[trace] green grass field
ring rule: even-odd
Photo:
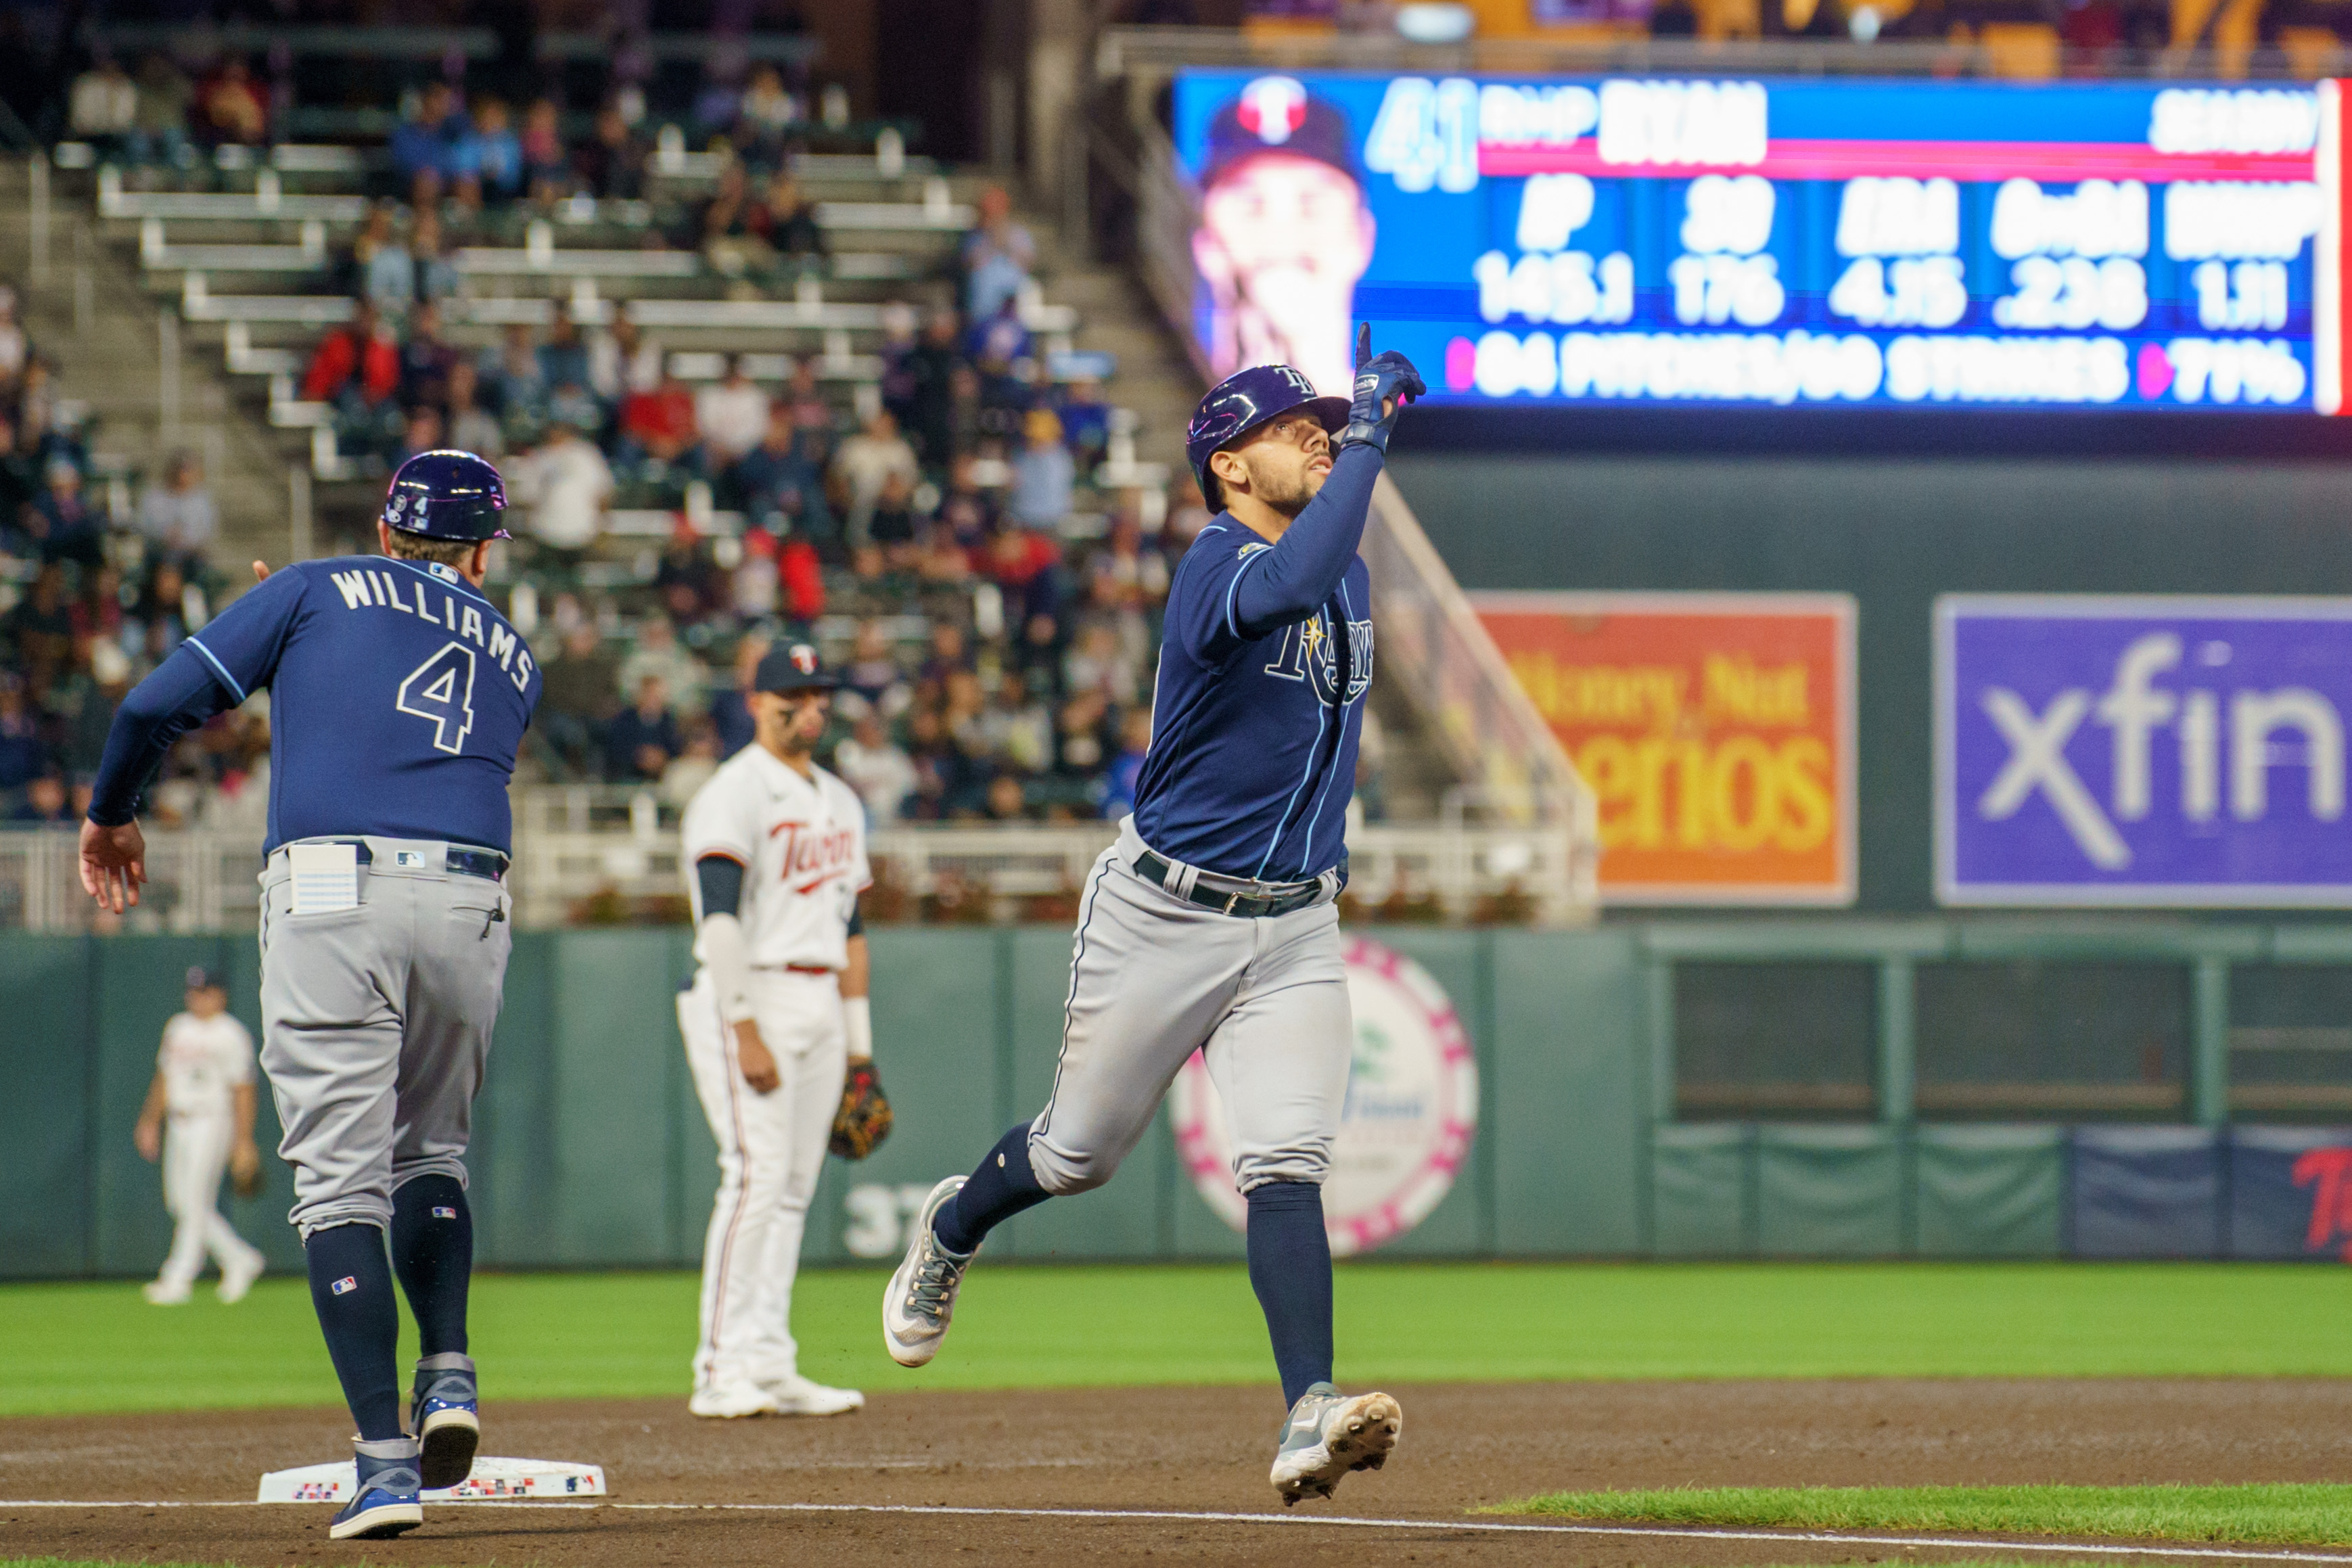
[[[2269,1544],[2352,1545],[2352,1486],[2331,1484],[2252,1484],[2228,1486],[1915,1488],[1891,1489],[1717,1489],[1551,1494],[1486,1511],[1582,1520],[1842,1531],[1883,1531],[1977,1534],[1999,1533]]]
[[[2168,1264],[1366,1264],[1342,1265],[1338,1284],[1341,1377],[1388,1381],[1971,1375],[2352,1375],[2352,1271],[2306,1266]],[[889,1365],[878,1342],[878,1270],[824,1270],[802,1275],[793,1325],[811,1376],[872,1389],[1259,1382],[1271,1372],[1261,1319],[1239,1266],[982,1266],[973,1272],[957,1316],[954,1352],[920,1373]],[[131,1282],[0,1286],[0,1415],[339,1403],[302,1281],[273,1278],[239,1306],[148,1307]],[[684,1395],[698,1282],[687,1273],[485,1276],[474,1287],[473,1346],[495,1398]]]

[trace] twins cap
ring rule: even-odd
[[[1273,74],[1254,79],[1211,120],[1205,160],[1199,177],[1200,189],[1207,191],[1224,175],[1246,161],[1264,154],[1284,153],[1326,163],[1362,185],[1346,115],[1328,100],[1314,95],[1296,78]]]
[[[754,674],[754,689],[763,692],[782,693],[814,689],[831,690],[841,685],[838,678],[825,671],[815,647],[804,641],[775,645],[761,658]]]

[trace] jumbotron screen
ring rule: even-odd
[[[1462,404],[1626,403],[2343,412],[2338,84],[2287,88],[2091,83],[1379,76],[1195,69],[1177,80],[1175,150],[1200,193],[1193,326],[1215,372],[1276,359],[1298,364],[1327,392],[1347,390],[1352,320],[1414,359],[1440,400]]]

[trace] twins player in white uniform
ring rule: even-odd
[[[165,1024],[154,1077],[134,1131],[134,1142],[144,1159],[162,1162],[165,1205],[177,1223],[172,1249],[158,1279],[142,1288],[146,1300],[160,1306],[186,1303],[208,1251],[220,1268],[219,1300],[232,1303],[242,1299],[265,1268],[262,1252],[240,1237],[216,1206],[219,1185],[233,1161],[243,1173],[259,1168],[255,1141],[255,1048],[249,1032],[226,1011],[226,991],[214,974],[194,967],[186,975],[185,1009]]]
[[[687,808],[682,844],[697,927],[697,974],[677,1000],[680,1027],[698,1092],[719,1146],[719,1186],[707,1237],[691,1412],[708,1417],[840,1414],[864,1405],[861,1392],[824,1386],[800,1375],[788,1317],[805,1221],[849,1068],[872,1056],[867,944],[857,918],[857,894],[870,882],[862,803],[844,782],[814,763],[811,751],[824,733],[832,687],[809,644],[779,645],[760,661],[751,699],[756,739],[720,766]]]

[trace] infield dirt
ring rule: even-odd
[[[1349,1478],[1332,1502],[1301,1504],[1291,1514],[1465,1521],[1471,1509],[1549,1490],[1636,1487],[2299,1481],[2352,1478],[2352,1380],[1575,1383],[1398,1387],[1407,1428],[1387,1469]],[[1288,1528],[1249,1522],[962,1515],[437,1507],[424,1531],[391,1542],[329,1543],[325,1508],[13,1509],[0,1501],[0,1557],[49,1554],[130,1563],[633,1565],[859,1568],[887,1563],[1192,1561],[1314,1565],[1370,1561],[1601,1565],[1801,1563],[2008,1556],[1990,1542],[1967,1551],[1689,1539]],[[1216,1387],[1027,1392],[876,1392],[865,1412],[824,1420],[696,1421],[678,1400],[485,1405],[488,1453],[602,1463],[617,1503],[782,1503],[1285,1513],[1265,1479],[1280,1408],[1271,1389]],[[0,1420],[0,1500],[215,1501],[250,1499],[262,1471],[341,1457],[350,1427],[339,1412],[303,1409]]]

